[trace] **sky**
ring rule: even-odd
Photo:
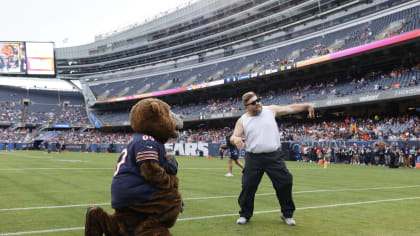
[[[124,28],[135,23],[141,23],[148,19],[152,19],[156,16],[161,15],[166,11],[173,11],[178,7],[185,6],[198,0],[153,0],[149,1],[143,0],[74,0],[70,1],[56,0],[18,0],[18,5],[9,0],[9,3],[3,6],[2,16],[3,22],[0,32],[0,41],[29,41],[54,42],[56,48],[73,46],[85,44],[93,42],[96,35],[112,32],[117,29]],[[53,80],[41,80],[31,82],[28,78],[21,79],[14,77],[1,77],[0,84],[7,85],[16,85],[20,86],[24,84],[31,87],[37,83],[50,89],[59,88],[72,89],[67,83]]]
[[[183,6],[198,0],[154,0],[149,1],[141,0],[74,0],[70,1],[56,0],[19,0],[19,5],[14,6],[10,0],[7,0],[11,3],[7,4],[8,11],[3,8],[2,15],[3,23],[1,28],[0,41],[40,41],[55,42],[55,47],[64,47],[78,45],[93,42],[95,36],[102,33],[111,32],[115,29],[121,28],[137,22],[144,22],[145,19],[149,19],[166,11],[174,10],[178,6]]]

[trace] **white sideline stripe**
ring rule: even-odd
[[[226,169],[228,168],[179,168],[179,170],[213,170]],[[311,167],[313,168],[287,168],[290,170],[309,170],[307,169],[316,170],[322,170],[325,168],[321,167],[323,168],[315,168]]]
[[[389,199],[369,201],[359,202],[346,203],[327,205],[315,206],[296,208],[296,210],[302,210],[313,209],[326,208],[344,206],[349,206],[365,204],[369,204],[387,202],[395,201],[412,200],[420,199],[420,197],[406,197],[408,198]],[[40,233],[46,233],[53,232],[66,231],[83,230],[85,227],[76,227],[72,228],[52,229],[49,230],[35,231],[20,232],[12,233],[0,233],[0,236],[19,235],[31,234]],[[178,219],[177,221],[185,221],[205,219],[225,217],[232,216],[237,216],[239,213],[235,213],[231,214],[228,214],[208,216],[195,217]],[[263,214],[267,213],[280,212],[280,209],[273,210],[261,211],[254,212],[254,214]]]
[[[89,161],[81,160],[57,160],[55,161],[68,162],[87,162]]]
[[[53,206],[45,206],[37,207],[19,208],[1,209],[0,208],[0,212],[5,211],[11,211],[28,210],[45,209],[52,209],[65,208],[82,207],[94,206],[105,205],[110,205],[110,203],[100,203],[98,204],[81,204],[71,205]]]
[[[20,153],[7,152],[7,151],[5,152],[0,152],[0,154],[7,155],[11,155],[20,157],[31,158],[44,159],[42,158],[50,159],[53,157],[49,156],[38,156],[28,155]],[[45,152],[44,154],[46,154]]]
[[[344,206],[348,206],[366,204],[376,203],[387,202],[396,201],[409,200],[413,200],[420,199],[420,197],[406,197],[408,198],[390,199],[379,200],[360,202],[347,203],[337,204],[328,205],[314,206],[308,207],[296,208],[296,210],[302,210],[313,209],[326,208]],[[233,214],[216,215],[210,216],[203,216],[199,217],[185,218],[179,219],[176,221],[185,221],[203,219],[215,218],[231,216],[238,216],[238,212]],[[275,210],[259,211],[253,213],[256,214],[262,214],[267,213],[280,212],[280,208]]]
[[[410,186],[404,186],[386,187],[374,187],[370,188],[352,189],[336,189],[318,190],[313,190],[303,191],[293,192],[294,194],[305,193],[323,192],[327,192],[346,191],[360,191],[373,190],[392,189],[412,188],[415,188],[420,187],[420,185],[412,185]]]
[[[328,192],[351,191],[364,191],[373,190],[390,189],[394,189],[413,188],[420,187],[420,185],[413,185],[411,186],[406,186],[384,187],[363,188],[359,189],[347,189],[315,190],[301,191],[293,192],[293,194],[309,193],[324,192]],[[103,206],[110,205],[110,203],[95,203],[93,204],[77,204],[73,205],[51,206],[32,207],[24,208],[18,208],[0,209],[0,212],[5,211],[31,210],[42,209],[48,209],[65,208],[80,207],[99,206]],[[237,195],[226,195],[224,196],[204,197],[188,198],[184,198],[184,200],[204,200],[211,199],[232,198],[236,198],[239,196]],[[273,195],[276,193],[263,193],[259,194],[256,194],[256,196],[260,196]]]
[[[115,168],[3,168],[5,169],[0,169],[1,170],[115,170]],[[224,169],[228,169],[226,168],[180,168],[180,170],[207,170]],[[65,160],[60,160],[63,161]]]
[[[0,236],[4,236],[19,235],[31,234],[48,233],[64,231],[85,230],[84,229],[84,227],[73,227],[75,228],[70,228],[52,229],[48,230],[34,231],[21,232],[11,233],[0,233]]]
[[[4,171],[21,170],[115,170],[115,168],[2,168],[0,171]],[[226,169],[228,168],[179,168],[179,170],[215,170]],[[301,170],[312,169],[316,170],[317,169],[321,170],[324,168],[288,168],[290,171],[290,169],[295,170]],[[76,160],[73,162],[86,162],[84,161]],[[59,161],[73,161],[71,160],[56,160]]]
[[[7,171],[8,170],[41,170],[115,170],[115,168],[9,168],[5,169],[0,169],[0,170],[4,171],[3,170]]]
[[[320,190],[316,190],[298,191],[292,193],[294,194],[308,193],[327,192],[331,192],[350,191],[363,191],[372,190],[391,189],[411,188],[413,188],[420,187],[420,185],[415,185],[411,186],[406,186],[386,187],[376,187],[372,188],[352,189],[332,189]],[[224,196],[204,197],[190,198],[186,198],[183,200],[203,200],[210,199],[227,198],[238,197],[238,195],[228,195]],[[276,193],[262,193],[260,194],[256,194],[256,196],[276,195],[274,194]]]

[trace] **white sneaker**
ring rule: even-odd
[[[239,217],[236,223],[239,224],[246,224],[248,221],[248,219],[244,217],[240,217],[240,219]]]
[[[281,219],[288,225],[293,226],[297,225],[296,224],[295,220],[292,218],[287,218],[282,215],[281,214]]]
[[[232,173],[228,173],[224,176],[228,177],[232,177],[234,175]]]

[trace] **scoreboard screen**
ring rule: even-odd
[[[25,42],[0,42],[0,73],[11,74],[26,74],[26,65],[25,46]]]
[[[35,75],[40,76],[44,75],[50,77],[56,75],[54,52],[54,43],[50,42],[0,42],[0,75],[17,75],[24,76],[26,75],[31,76]]]

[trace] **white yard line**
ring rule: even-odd
[[[110,205],[110,203],[100,203],[96,204],[80,204],[70,205],[52,206],[46,206],[36,207],[18,208],[0,209],[0,212],[7,211],[12,211],[29,210],[46,209],[52,209],[65,208],[82,207],[94,206],[105,205]]]
[[[0,168],[0,171],[9,171],[28,170],[115,170],[115,168]],[[228,168],[226,168],[179,168],[179,170],[224,170]],[[313,170],[317,170],[317,169],[321,170],[324,168],[289,168],[290,171],[290,169],[295,170],[305,170],[309,169]],[[58,161],[78,162],[86,162],[88,161],[76,160],[55,160]]]
[[[217,170],[221,169],[226,170],[228,169],[225,167],[223,168],[179,168],[179,170]],[[313,168],[287,168],[290,170],[309,170],[307,169],[314,170],[322,170],[325,168],[321,167],[317,168],[311,167]]]
[[[87,162],[89,161],[81,160],[57,160],[55,161],[68,162]]]
[[[380,190],[387,189],[397,189],[412,188],[416,188],[420,187],[420,185],[412,185],[408,186],[383,187],[364,188],[356,189],[331,189],[319,190],[297,191],[292,194],[312,193],[323,192],[335,192],[358,191]],[[111,204],[109,203],[91,203],[89,204],[78,204],[72,205],[50,206],[31,207],[23,208],[16,208],[0,209],[0,212],[5,211],[10,211],[29,210],[46,209],[67,208],[78,207],[101,206],[106,206]],[[205,200],[212,199],[233,198],[237,198],[239,195],[225,195],[223,196],[204,197],[184,198],[184,200]],[[273,193],[262,193],[260,194],[256,194],[256,196],[276,195]]]
[[[8,171],[25,170],[115,170],[115,168],[2,168],[0,171]],[[223,169],[227,169],[225,168],[181,168],[178,170],[210,170]],[[63,161],[65,160],[60,160]]]
[[[50,156],[45,156],[29,155],[21,153],[7,152],[1,152],[0,150],[0,156],[1,154],[5,155],[9,155],[21,157],[29,158],[46,159],[50,159],[54,157]],[[45,153],[45,155],[50,155],[46,153]]]
[[[414,185],[410,186],[406,186],[386,187],[375,187],[371,188],[351,189],[334,189],[316,190],[298,191],[292,193],[294,194],[310,193],[325,192],[335,192],[356,191],[364,191],[373,190],[392,189],[411,188],[415,188],[420,187],[420,185]],[[236,198],[239,196],[237,195],[227,195],[225,196],[204,197],[190,198],[186,198],[183,200],[203,200],[209,199],[230,198]],[[276,195],[274,194],[276,193],[263,193],[259,194],[256,194],[256,196]]]
[[[296,208],[296,210],[302,210],[313,209],[326,208],[344,206],[348,206],[365,204],[369,204],[385,202],[399,201],[408,200],[415,200],[420,199],[420,196],[416,197],[412,197],[393,199],[389,199],[379,200],[369,201],[359,202],[345,203],[328,205],[314,206],[308,207]],[[178,219],[177,221],[185,221],[194,220],[205,219],[222,217],[233,216],[238,216],[238,213],[232,213],[234,214],[215,215],[211,216],[207,216],[195,217]],[[280,209],[275,209],[277,210],[259,211],[254,212],[254,214],[263,214],[267,213],[280,212]]]
[[[349,206],[365,204],[371,204],[387,202],[400,201],[411,200],[415,200],[420,199],[420,196],[416,197],[410,197],[394,199],[387,199],[370,201],[358,202],[345,203],[326,205],[297,208],[296,210],[303,210],[314,209],[327,208],[345,206]],[[55,232],[66,231],[70,231],[83,230],[85,227],[76,227],[72,228],[53,229],[37,231],[31,231],[11,233],[0,233],[0,236],[22,235],[29,234],[50,233]],[[234,216],[238,216],[238,213],[234,213],[230,214],[224,214],[220,215],[204,216],[178,219],[177,221],[184,221],[197,220],[215,218]],[[261,211],[254,212],[254,214],[263,214],[267,213],[280,212],[280,209],[275,210]]]
[[[22,235],[31,234],[49,233],[64,231],[85,230],[84,229],[84,227],[73,227],[75,228],[70,228],[52,229],[48,230],[32,231],[21,232],[11,233],[0,233],[0,236]]]
[[[3,168],[5,169],[0,169],[0,171],[11,171],[28,170],[113,170],[116,168]]]

